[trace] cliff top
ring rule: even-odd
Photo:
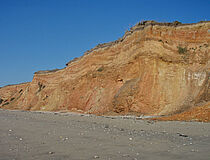
[[[150,21],[143,21],[138,23],[132,27],[131,27],[129,31],[126,31],[122,38],[120,38],[117,40],[101,44],[99,44],[93,48],[89,50],[87,50],[84,54],[84,55],[89,54],[94,51],[101,48],[109,47],[113,45],[123,41],[126,37],[130,35],[134,32],[139,30],[143,30],[145,28],[149,26],[156,26],[154,25],[163,26],[174,27],[187,26],[199,24],[204,23],[210,23],[210,21],[201,21],[197,23],[182,23],[178,21],[175,21],[171,23],[167,22],[157,22],[152,20]],[[72,60],[67,63],[66,62],[66,67],[67,66],[71,63],[79,59],[80,58],[76,58]]]
[[[201,21],[197,23],[182,23],[178,21],[170,22],[158,22],[151,20],[147,21],[143,21],[138,23],[132,27],[127,31],[125,33],[122,38],[120,38],[117,40],[109,42],[96,45],[95,47],[91,49],[86,51],[84,54],[85,55],[89,54],[94,51],[102,48],[109,47],[110,47],[118,43],[123,41],[126,37],[130,35],[136,31],[142,30],[147,27],[150,26],[156,26],[154,25],[162,26],[173,27],[188,26],[195,25],[203,23],[210,23],[210,21]],[[47,74],[56,72],[62,69],[54,69],[52,70],[48,70],[38,71],[33,74]],[[84,56],[80,56],[82,57],[75,58],[67,63],[66,62],[66,66],[69,66],[69,64],[78,60]]]

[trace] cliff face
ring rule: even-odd
[[[32,82],[25,84],[21,87],[21,92],[13,86],[13,90],[4,87],[0,89],[1,105],[5,108],[12,108],[30,110],[65,110],[99,114],[109,114],[116,113],[123,114],[158,115],[167,115],[181,112],[194,107],[208,103],[210,99],[209,79],[210,71],[209,47],[210,43],[210,22],[202,22],[195,24],[190,24],[184,25],[177,23],[159,23],[151,21],[148,21],[138,24],[130,29],[122,38],[116,41],[99,45],[87,52],[81,57],[69,62],[65,68],[60,70],[46,71],[40,71],[35,73]]]

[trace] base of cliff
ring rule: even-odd
[[[176,114],[169,116],[161,117],[157,118],[153,118],[152,120],[167,121],[189,121],[206,122],[210,122],[210,103],[206,103],[208,104],[197,106],[199,107],[194,107],[188,110],[178,114]]]

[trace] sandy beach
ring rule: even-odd
[[[91,115],[87,115],[72,113],[35,112],[3,110],[1,108],[0,113],[0,160],[89,160],[93,159],[106,160],[154,160],[174,160],[179,159],[188,160],[207,160],[210,156],[209,147],[210,149],[210,123],[192,122],[163,122],[144,120],[138,120],[134,118],[112,117],[102,117]]]

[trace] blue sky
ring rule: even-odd
[[[39,70],[45,70],[59,68],[64,68],[66,63],[72,59],[81,56],[86,50],[90,49],[99,43],[109,42],[117,39],[122,36],[127,29],[138,22],[144,20],[153,20],[161,22],[172,22],[176,20],[186,23],[192,23],[204,20],[210,20],[210,0],[177,0],[173,1],[167,0],[0,0],[0,86],[24,82],[31,81],[33,77],[33,73]]]

